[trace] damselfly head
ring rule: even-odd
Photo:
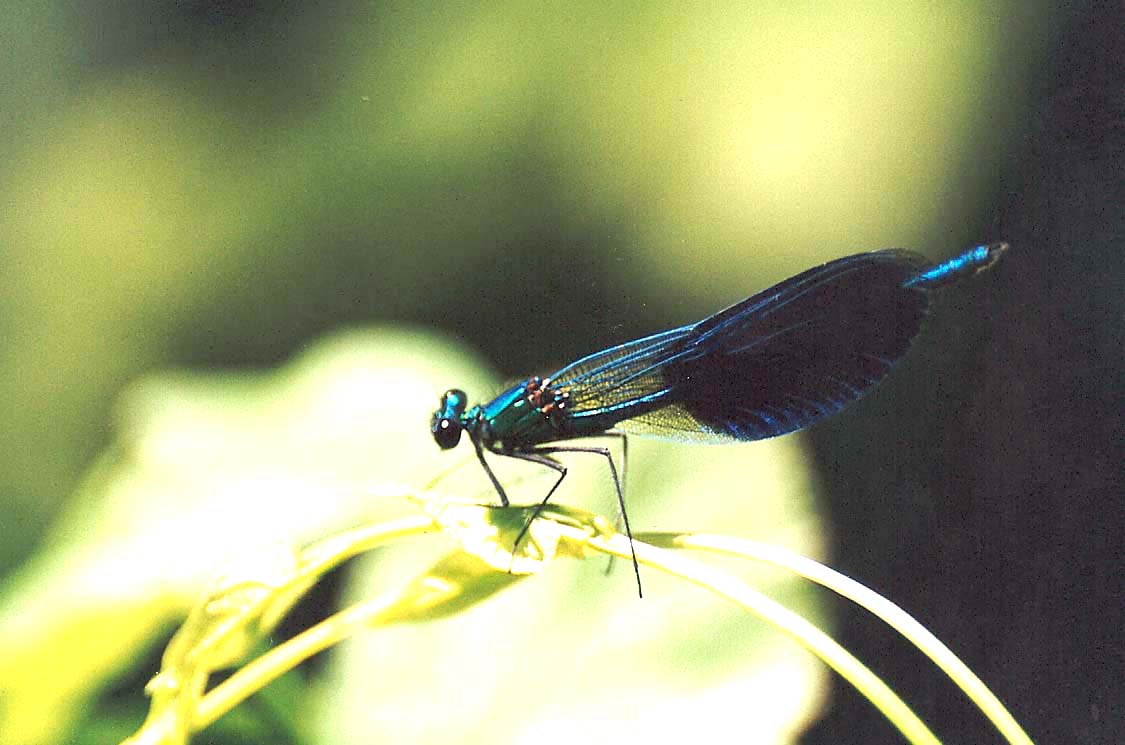
[[[439,408],[434,412],[431,421],[431,431],[435,441],[441,449],[453,449],[458,443],[463,429],[461,417],[465,410],[467,403],[467,396],[463,391],[456,389],[450,389],[443,394],[440,400]]]

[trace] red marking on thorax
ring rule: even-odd
[[[525,389],[528,402],[535,407],[555,425],[558,421],[557,417],[565,407],[569,393],[561,393],[551,390],[550,386],[551,382],[550,378],[542,379],[536,376],[528,380]]]

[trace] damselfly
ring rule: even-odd
[[[444,393],[430,425],[433,437],[442,450],[454,448],[465,432],[504,507],[510,500],[485,458],[484,451],[533,462],[554,470],[558,475],[531,518],[548,502],[568,472],[555,455],[566,452],[596,453],[607,459],[627,535],[631,536],[619,474],[609,448],[566,444],[581,438],[636,433],[707,443],[757,440],[791,433],[837,412],[878,383],[907,351],[927,312],[932,291],[993,265],[1007,244],[981,245],[936,266],[920,255],[897,249],[851,255],[803,272],[699,322],[630,341],[579,359],[546,377],[532,377],[518,383],[489,402],[469,408],[466,393],[455,388]]]

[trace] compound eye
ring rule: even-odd
[[[435,412],[435,416],[431,425],[431,430],[435,441],[441,449],[452,449],[458,444],[461,434],[462,428],[459,419],[438,416],[439,412]]]
[[[457,389],[450,389],[442,395],[438,410],[434,412],[431,422],[431,431],[435,441],[442,449],[451,449],[458,444],[462,429],[461,417],[465,410],[467,402],[467,397],[465,393]]]

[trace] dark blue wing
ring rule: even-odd
[[[552,386],[571,395],[568,404],[572,435],[600,431],[617,425],[626,430],[690,440],[755,440],[792,432],[836,412],[874,386],[907,350],[927,313],[929,283],[917,280],[932,265],[923,257],[903,251],[889,250],[846,257],[804,272],[692,326],[683,327],[632,342],[584,358],[552,375]]]
[[[754,440],[789,433],[837,412],[878,383],[907,351],[928,310],[928,287],[907,284],[930,264],[923,257],[903,251],[884,251],[846,257],[803,273],[695,325],[691,341],[696,353],[672,360],[661,369],[667,385],[676,391],[675,409],[638,418],[637,427],[689,429],[693,421],[704,436]]]

